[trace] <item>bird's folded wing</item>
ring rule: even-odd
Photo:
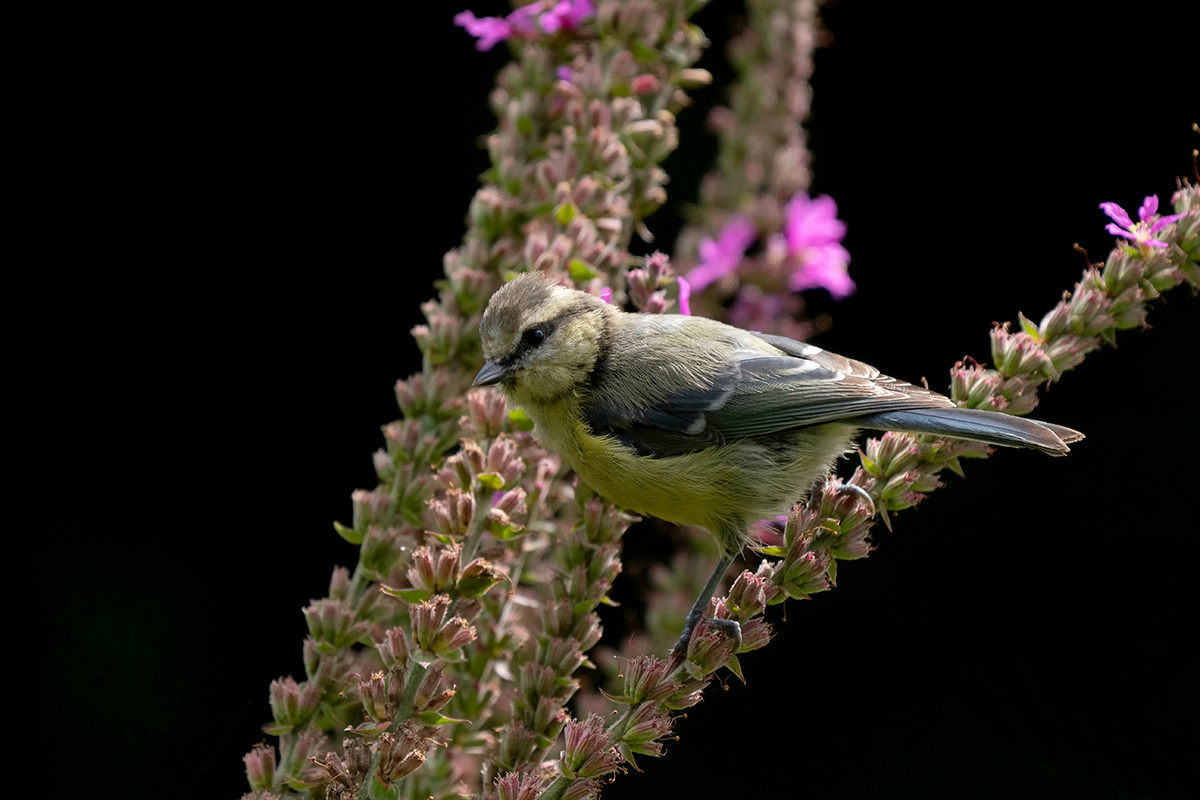
[[[585,418],[595,434],[612,436],[644,456],[668,456],[692,452],[738,439],[769,435],[786,430],[887,411],[954,406],[948,398],[882,375],[868,365],[781,337],[763,335],[758,337],[778,349],[778,355],[765,355],[771,348],[752,347],[732,349],[721,369],[697,384],[665,392],[649,403],[633,408],[605,402],[605,394],[593,394],[584,410]]]

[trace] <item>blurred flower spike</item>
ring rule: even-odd
[[[482,51],[488,51],[501,41],[513,38],[532,40],[543,34],[552,35],[561,29],[571,29],[595,15],[595,9],[590,0],[566,0],[550,3],[538,1],[517,8],[506,17],[490,17],[478,18],[470,11],[463,11],[454,16],[454,23],[478,39],[476,49]]]
[[[823,288],[836,298],[844,298],[853,293],[856,287],[847,272],[851,254],[840,244],[846,232],[846,224],[837,218],[836,202],[826,194],[811,200],[805,193],[796,193],[787,205],[783,238],[788,260],[793,263],[788,282],[793,291],[815,288]]]
[[[1139,221],[1135,223],[1121,206],[1111,202],[1101,203],[1099,208],[1115,222],[1106,225],[1106,230],[1111,234],[1129,239],[1140,246],[1163,248],[1167,247],[1166,243],[1152,236],[1162,229],[1180,219],[1184,214],[1176,214],[1164,216],[1152,221],[1157,212],[1159,202],[1156,195],[1146,196],[1138,212]]]

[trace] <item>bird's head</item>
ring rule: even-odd
[[[522,405],[553,402],[578,391],[587,383],[609,335],[608,316],[620,312],[597,297],[553,283],[538,272],[520,274],[496,292],[490,300],[480,326],[482,349],[486,363],[473,382],[476,386],[499,384],[510,398]]]

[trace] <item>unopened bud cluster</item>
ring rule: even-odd
[[[683,313],[691,313],[687,306],[688,298],[688,289],[679,283],[672,273],[668,256],[656,251],[645,259],[644,266],[630,269],[626,274],[629,299],[638,310],[650,313],[663,313],[669,310],[678,302]],[[676,300],[668,299],[668,292],[673,288],[676,296]]]

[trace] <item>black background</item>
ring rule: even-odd
[[[302,672],[303,606],[326,593],[331,566],[352,565],[356,554],[329,526],[350,516],[349,492],[374,485],[370,454],[382,444],[379,426],[397,417],[391,386],[419,365],[409,333],[446,253],[461,240],[467,204],[487,161],[477,142],[493,125],[484,100],[506,51],[477,54],[448,9],[385,17],[288,9],[270,14],[71,19],[61,40],[46,36],[43,89],[20,120],[31,176],[16,224],[30,246],[16,259],[6,304],[16,449],[10,449],[20,600],[9,640],[33,723],[33,776],[74,791],[118,788],[122,796],[237,798],[246,788],[241,757],[262,735],[270,679]],[[773,646],[742,659],[749,685],[731,679],[680,720],[666,757],[618,780],[604,797],[700,796],[989,797],[1044,790],[1065,797],[1181,797],[1198,785],[1200,698],[1192,649],[1195,620],[1198,299],[1182,288],[1153,307],[1149,330],[1126,332],[1047,393],[1037,415],[1088,433],[1066,460],[1002,451],[878,534],[871,559],[841,567],[838,590],[790,606]],[[1190,176],[1200,110],[1190,20],[1169,3],[1143,2],[1120,16],[994,7],[975,19],[901,4],[843,3],[825,12],[836,43],[817,57],[812,135],[816,191],[837,199],[859,293],[829,308],[835,325],[817,343],[942,389],[948,366],[967,354],[986,361],[990,323],[1049,310],[1085,267],[1074,241],[1100,261],[1110,245],[1100,201],[1135,209],[1147,193],[1167,202],[1178,176]],[[717,43],[701,62],[719,77],[680,118],[683,148],[668,161],[670,204],[648,222],[668,250],[715,146],[702,122],[729,74],[721,53],[737,7],[716,3],[697,20]]]

